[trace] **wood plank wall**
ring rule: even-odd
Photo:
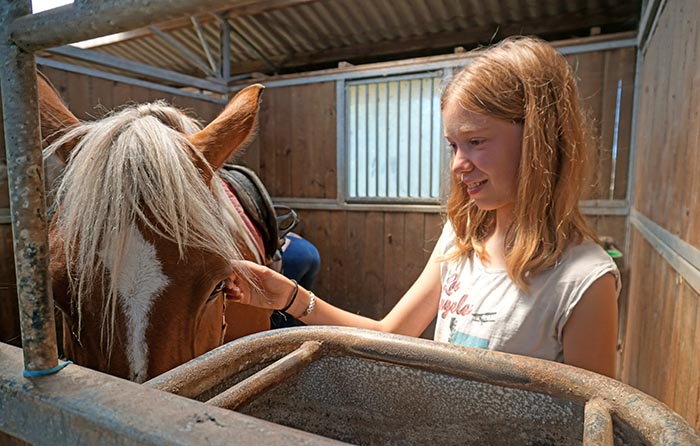
[[[167,94],[161,91],[131,86],[84,75],[48,68],[41,70],[46,74],[65,100],[71,110],[79,119],[90,120],[103,116],[106,111],[130,103],[150,102],[159,99],[163,99],[195,116],[204,123],[211,121],[224,108],[218,104],[186,97]],[[18,345],[20,341],[20,332],[19,325],[11,225],[6,223],[0,225],[0,341]],[[0,120],[0,209],[9,209],[9,203],[3,128]],[[60,167],[56,162],[48,161],[46,167],[47,182],[51,181],[59,172]],[[0,118],[2,113],[0,105]]]
[[[625,199],[626,195],[629,160],[634,90],[634,81],[636,56],[634,47],[604,51],[589,52],[567,56],[567,60],[574,67],[579,81],[578,85],[581,98],[589,119],[592,123],[593,136],[597,143],[597,152],[594,157],[592,177],[586,199],[602,200],[609,199]],[[619,109],[619,122],[615,139],[616,113],[618,84],[621,89]],[[617,142],[617,162],[613,163],[613,146]],[[614,186],[611,193],[611,182],[614,175]],[[616,170],[613,176],[613,164]]]
[[[695,0],[678,0],[666,3],[658,18],[658,24],[648,43],[642,62],[634,178],[633,208],[669,232],[697,249],[700,245],[700,120],[700,27],[700,3]],[[692,289],[634,226],[631,230],[629,304],[628,323],[621,376],[622,380],[661,400],[686,419],[696,430],[700,427],[700,295],[697,290]]]

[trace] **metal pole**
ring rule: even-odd
[[[210,91],[221,94],[227,94],[228,90],[226,86],[222,86],[220,83],[214,82],[172,71],[155,67],[150,65],[132,61],[117,57],[108,55],[95,50],[90,50],[82,49],[68,45],[63,47],[53,48],[47,51],[78,60],[87,61],[111,68],[117,68],[120,70],[146,76],[160,81],[164,80],[166,84],[176,83],[183,86],[187,86]],[[37,58],[37,63],[42,66],[42,61],[49,60],[45,58]],[[64,67],[70,64],[62,63]]]
[[[228,85],[231,80],[231,49],[230,26],[227,20],[224,19],[219,21],[220,57],[220,73],[225,85]],[[230,98],[230,91],[229,96]]]
[[[191,20],[199,39],[203,50],[204,50],[211,68],[215,72],[220,75],[221,70],[215,61],[213,54],[207,42],[205,34],[200,22],[197,17],[192,16]]]
[[[35,54],[25,52],[12,42],[8,34],[3,33],[0,43],[0,59],[2,63],[2,93],[5,140],[17,286],[25,371],[46,371],[54,368],[58,365],[53,302],[48,269],[48,250],[47,217],[45,205],[43,169],[38,112]],[[0,29],[8,30],[7,26],[14,18],[31,13],[30,0],[0,0]]]
[[[133,0],[103,0],[105,1],[83,3],[68,5],[31,15],[18,16],[14,21],[7,23],[13,41],[22,48],[28,51],[34,51],[130,30],[151,25],[156,19],[161,22],[184,17],[211,12],[212,10],[224,8],[234,9],[255,3],[251,0],[165,0],[155,1]]]

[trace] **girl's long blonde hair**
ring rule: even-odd
[[[475,58],[453,78],[442,94],[441,105],[443,110],[448,101],[456,101],[467,110],[494,118],[523,124],[523,136],[513,222],[506,236],[506,269],[512,281],[522,290],[527,290],[528,279],[533,275],[554,266],[566,248],[585,239],[598,239],[583,217],[578,207],[589,163],[589,154],[592,144],[580,106],[576,82],[571,67],[561,54],[545,42],[534,38],[520,37],[508,39],[487,49],[474,51]],[[457,235],[457,249],[453,256],[483,254],[483,241],[495,230],[495,211],[480,210],[468,194],[464,185],[454,173],[451,177],[451,192],[447,202],[447,215]]]

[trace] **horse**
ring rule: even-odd
[[[65,357],[77,364],[136,382],[145,381],[236,338],[270,328],[270,311],[226,301],[224,282],[233,272],[247,278],[239,259],[265,261],[255,229],[237,201],[235,192],[215,172],[254,136],[263,85],[257,84],[241,90],[212,122],[202,129],[196,120],[161,101],[130,106],[95,121],[81,122],[72,114],[50,82],[41,73],[37,77],[41,126],[45,157],[55,154],[66,165],[57,187],[53,214],[49,226],[50,273],[53,298],[63,317],[63,345]]]

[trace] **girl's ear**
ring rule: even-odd
[[[41,73],[37,71],[37,85],[41,128],[42,146],[46,147],[62,135],[68,129],[81,123],[69,110],[54,87],[46,77]],[[71,151],[76,146],[77,139],[68,142],[61,147],[56,152],[57,155],[65,164]]]
[[[214,172],[221,167],[232,154],[246,145],[252,138],[256,129],[260,101],[264,85],[256,84],[241,90],[229,103],[221,114],[201,131],[188,136],[191,143],[201,151]],[[208,177],[208,169],[201,169]],[[208,183],[209,178],[205,178]]]

